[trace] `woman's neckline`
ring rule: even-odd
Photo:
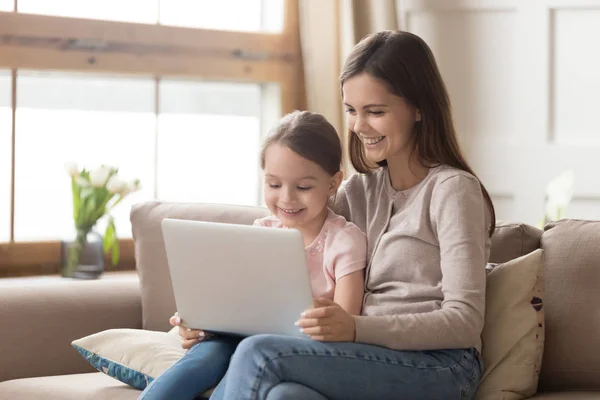
[[[389,195],[393,198],[400,196],[405,197],[416,190],[420,187],[429,179],[432,174],[433,170],[438,168],[440,166],[429,167],[426,174],[424,178],[411,187],[403,190],[397,190],[392,186],[391,182],[391,178],[388,166],[384,166],[383,169],[385,185],[387,191]]]

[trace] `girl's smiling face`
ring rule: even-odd
[[[300,156],[289,148],[273,142],[265,151],[264,166],[264,174],[265,178],[264,193],[265,202],[271,213],[279,219],[286,227],[299,229],[303,234],[306,232],[318,234],[328,213],[328,201],[330,197],[334,196],[341,181],[342,176],[341,172],[332,176],[316,163]]]

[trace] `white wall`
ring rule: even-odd
[[[568,217],[600,219],[600,0],[399,0],[399,19],[402,29],[412,31],[426,40],[433,50],[449,90],[461,143],[472,165],[492,195],[496,208],[498,219],[521,221],[536,225],[543,215],[546,182],[566,169],[573,169],[575,180],[575,195],[567,213]]]

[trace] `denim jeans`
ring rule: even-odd
[[[348,400],[387,399],[432,400],[473,399],[482,373],[482,361],[476,349],[463,349],[424,351],[397,351],[377,346],[357,343],[326,343],[313,340],[274,335],[258,335],[244,339],[238,346],[232,358],[226,375],[212,395],[211,400],[259,399],[264,400],[296,399],[309,400]]]
[[[240,338],[224,336],[212,336],[192,347],[181,359],[148,385],[138,399],[149,400],[156,400],[175,399],[180,400],[193,399],[198,395],[216,386],[225,374],[231,357],[240,341]]]

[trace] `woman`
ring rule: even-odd
[[[354,48],[345,63],[341,77],[342,97],[347,112],[351,161],[358,172],[343,185],[337,197],[336,209],[367,233],[368,242],[365,293],[361,316],[352,316],[330,300],[315,300],[315,309],[307,310],[300,318],[297,325],[309,338],[301,339],[269,335],[253,336],[242,341],[233,356],[226,376],[211,398],[248,399],[470,399],[474,397],[483,368],[480,354],[485,305],[485,266],[489,255],[490,237],[494,229],[495,214],[490,197],[465,160],[458,146],[447,92],[432,53],[424,41],[409,32],[387,31],[369,35]],[[182,332],[187,345],[194,344],[196,332]]]

